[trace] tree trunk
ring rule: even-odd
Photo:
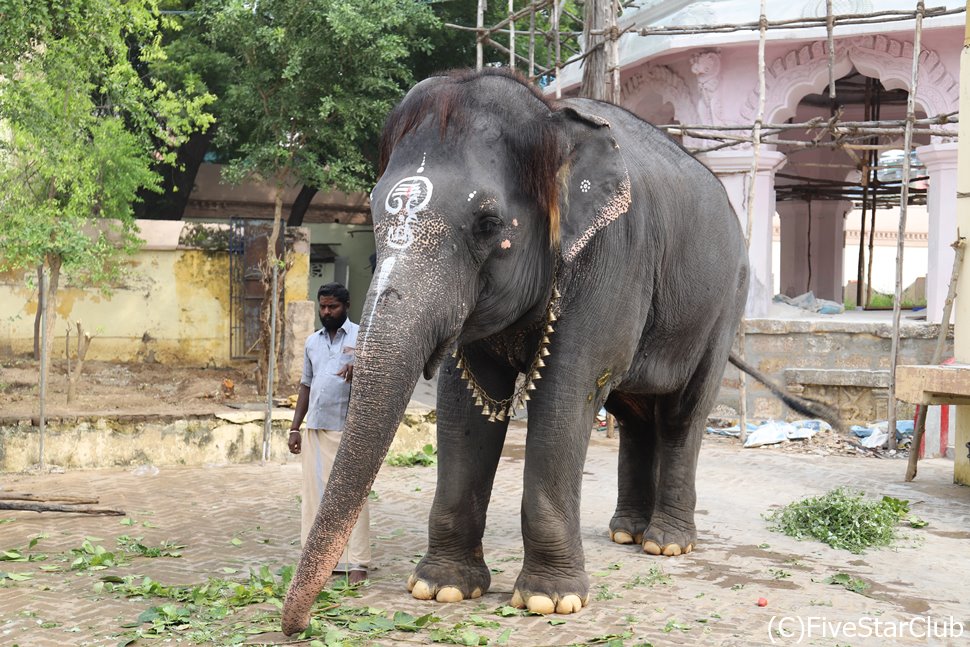
[[[293,202],[287,222],[287,226],[302,226],[305,215],[313,198],[318,191],[317,188],[304,184],[299,193]]]
[[[276,320],[271,322],[272,306],[272,265],[280,262],[277,256],[277,247],[282,227],[283,186],[281,182],[277,182],[274,192],[274,216],[273,227],[267,241],[266,263],[262,269],[263,295],[260,317],[259,350],[257,372],[257,392],[261,395],[266,395],[266,381],[269,369],[270,337],[271,325],[276,326],[276,365],[278,366],[280,358],[280,343],[282,327],[282,287],[286,273],[286,263],[280,264],[278,272],[277,315]],[[275,391],[279,381],[279,371],[274,371],[273,387]]]
[[[71,404],[76,398],[77,387],[83,368],[84,361],[92,338],[90,333],[85,333],[82,322],[77,320],[76,324],[78,336],[77,345],[77,361],[72,369],[70,362],[70,357],[68,356],[68,382],[67,403]],[[68,335],[71,329],[68,326]],[[68,346],[68,354],[70,351]]]
[[[35,362],[41,359],[40,347],[41,327],[41,320],[42,314],[41,309],[38,305],[35,315],[34,325],[33,354]],[[44,276],[43,269],[44,266],[42,262],[37,268],[38,294],[41,288],[40,286]]]
[[[56,315],[56,299],[62,261],[61,257],[54,254],[48,254],[47,259],[47,264],[50,276],[48,289],[46,297],[47,299],[45,316],[47,317],[47,339],[42,341],[46,346],[46,362],[40,367],[41,373],[46,381],[49,376],[49,367],[52,355]]]

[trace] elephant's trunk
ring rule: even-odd
[[[285,602],[282,614],[282,630],[289,636],[308,627],[311,609],[318,594],[324,587],[339,559],[387,452],[421,372],[432,353],[449,336],[433,334],[442,327],[429,321],[427,304],[404,309],[399,302],[388,311],[376,305],[372,288],[359,333],[350,406],[342,440],[336,456],[324,497],[310,532]],[[371,314],[377,306],[377,317]]]

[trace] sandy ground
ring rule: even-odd
[[[604,636],[616,636],[614,645],[937,645],[958,645],[970,642],[970,607],[966,579],[970,569],[970,488],[952,485],[952,462],[937,459],[922,462],[917,482],[903,483],[904,461],[759,449],[746,451],[723,439],[705,438],[698,479],[697,523],[701,540],[695,553],[678,558],[651,558],[634,547],[611,544],[606,534],[615,499],[617,441],[594,431],[584,473],[582,533],[592,586],[590,606],[577,615],[556,619],[537,617],[500,617],[492,613],[508,602],[522,556],[519,516],[525,435],[521,423],[514,422],[496,478],[484,544],[494,578],[490,592],[478,600],[447,606],[413,600],[403,587],[409,571],[426,546],[426,521],[437,477],[434,468],[384,468],[377,479],[371,516],[374,551],[371,580],[354,604],[419,615],[433,611],[445,628],[476,615],[498,622],[499,628],[479,630],[493,642],[506,628],[512,631],[509,646],[601,644]],[[164,468],[154,477],[139,476],[117,469],[47,475],[3,475],[3,489],[41,493],[97,494],[105,505],[123,507],[136,522],[151,520],[151,526],[136,529],[150,542],[173,540],[186,545],[182,559],[139,560],[110,574],[143,573],[165,583],[198,583],[232,569],[290,564],[297,560],[299,466],[279,463],[215,468]],[[39,563],[0,562],[0,571],[31,574],[29,581],[4,581],[0,596],[0,643],[7,645],[118,645],[121,626],[158,601],[97,595],[92,588],[100,573],[40,572],[39,567]],[[929,522],[924,529],[906,529],[894,547],[856,555],[811,541],[798,541],[768,530],[761,515],[777,506],[839,485],[909,500],[913,513]],[[9,512],[0,514],[0,549],[23,547],[36,533],[48,533],[39,547],[54,556],[94,534],[110,545],[116,535],[133,532],[113,518]],[[392,633],[361,644],[431,644],[428,631],[410,634]],[[828,582],[839,572],[864,581],[866,588],[861,594]],[[283,636],[269,631],[250,639],[257,644],[283,644]],[[963,637],[945,635],[951,619],[965,627]],[[928,618],[939,636],[921,637]]]

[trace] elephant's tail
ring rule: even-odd
[[[749,364],[740,359],[735,353],[731,352],[729,356],[729,362],[742,371],[750,375],[756,380],[766,386],[773,394],[784,402],[787,406],[801,414],[826,421],[836,430],[844,431],[844,426],[837,410],[826,404],[816,400],[797,396],[787,391]]]

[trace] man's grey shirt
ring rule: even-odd
[[[337,331],[331,343],[329,332],[323,328],[309,336],[306,341],[301,384],[309,386],[310,394],[308,413],[306,420],[307,427],[311,429],[323,429],[331,431],[342,431],[347,415],[351,384],[336,374],[348,364],[353,364],[358,331],[359,326],[348,319]]]

